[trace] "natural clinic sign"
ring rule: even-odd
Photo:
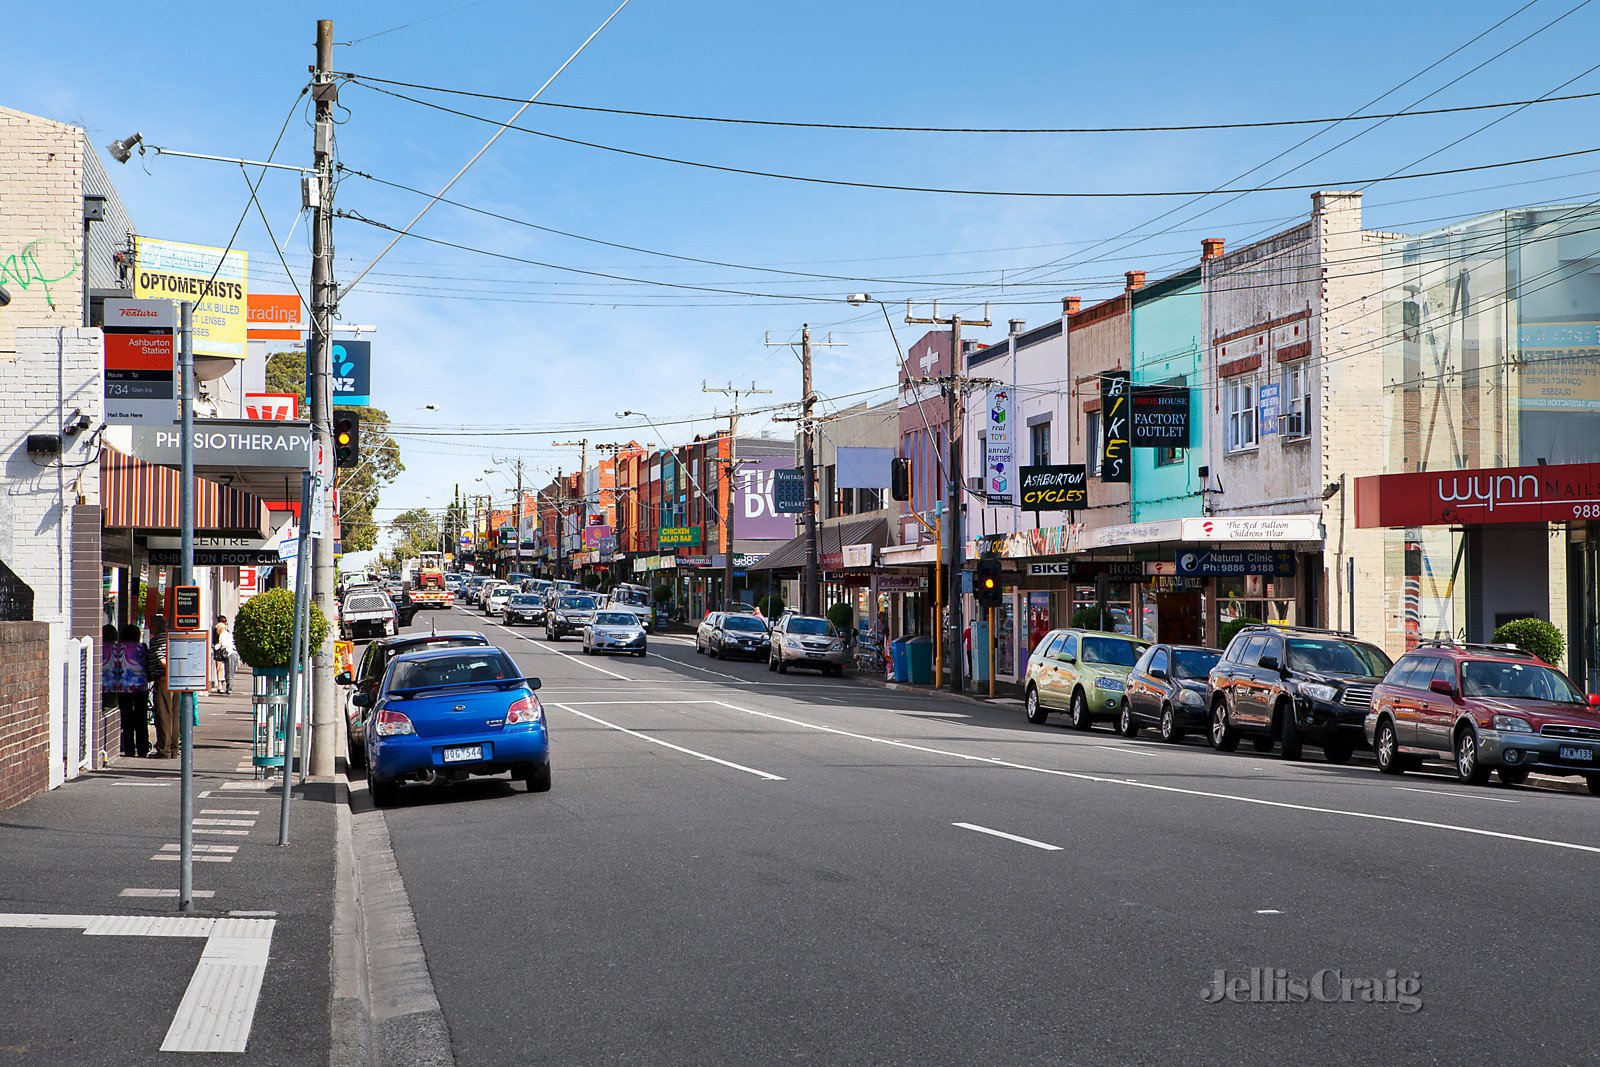
[[[1392,474],[1357,478],[1355,484],[1357,526],[1366,528],[1438,525],[1473,525],[1535,523],[1600,519],[1600,464],[1573,464]]]

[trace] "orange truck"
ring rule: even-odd
[[[439,552],[422,552],[419,557],[414,588],[410,596],[418,606],[424,608],[446,608],[453,605],[454,594],[444,586],[444,554]]]

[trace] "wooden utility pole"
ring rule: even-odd
[[[806,551],[802,575],[802,614],[818,617],[822,614],[817,531],[817,502],[815,470],[813,411],[816,397],[813,387],[812,362],[812,347],[845,347],[845,342],[834,342],[830,334],[826,341],[813,343],[808,323],[803,325],[801,344],[802,394],[803,474],[805,497],[803,516]],[[792,347],[789,342],[772,342],[769,335],[765,345]]]
[[[741,396],[769,394],[771,390],[756,388],[754,381],[749,389],[738,389],[730,383],[725,387],[707,387],[703,381],[702,391],[730,396],[733,402],[733,408],[729,415],[729,439],[725,483],[727,487],[726,498],[722,511],[725,545],[723,600],[725,609],[733,599],[735,516],[736,512],[737,476],[736,444],[740,411],[739,402]]]
[[[311,234],[311,322],[307,342],[308,395],[314,456],[326,456],[326,470],[318,468],[311,483],[313,495],[322,494],[321,509],[302,499],[302,524],[319,510],[331,520],[333,484],[332,384],[331,331],[339,297],[333,271],[333,108],[339,88],[332,71],[333,21],[318,20],[316,36],[316,62],[312,87],[315,109],[313,128],[314,174],[309,181],[315,190]],[[322,778],[335,773],[336,699],[330,642],[327,638],[313,653],[310,774]],[[326,619],[336,619],[334,546],[331,529],[314,538],[311,581],[318,607]]]
[[[948,542],[949,654],[951,692],[964,692],[963,664],[963,603],[961,598],[960,573],[964,568],[962,430],[964,415],[961,355],[961,329],[963,325],[992,326],[987,304],[983,319],[964,319],[957,314],[943,319],[938,315],[938,303],[934,302],[933,315],[927,318],[912,317],[909,299],[905,321],[909,324],[949,325],[951,329],[951,355],[950,372],[944,386],[948,406],[949,463],[946,504],[947,518],[943,524]]]

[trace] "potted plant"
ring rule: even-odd
[[[828,607],[826,611],[826,617],[840,633],[847,633],[853,628],[854,620],[854,608],[850,604],[843,602],[836,602]]]
[[[1534,655],[1547,664],[1555,665],[1561,660],[1565,650],[1565,640],[1559,629],[1547,621],[1536,618],[1523,618],[1504,623],[1493,632],[1492,642],[1500,644],[1510,644],[1523,651]]]
[[[758,605],[758,611],[768,620],[769,624],[781,616],[785,608],[785,604],[782,598],[774,593],[762,598]]]
[[[1226,649],[1228,645],[1239,630],[1249,626],[1260,626],[1265,624],[1262,620],[1249,617],[1242,617],[1223,624],[1219,630],[1219,638],[1218,647]]]
[[[234,624],[234,640],[240,658],[257,674],[286,676],[291,654],[295,596],[288,589],[278,588],[254,596],[240,608]],[[309,648],[314,649],[321,647],[328,633],[328,622],[313,601],[310,605]]]

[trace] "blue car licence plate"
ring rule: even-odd
[[[473,745],[444,748],[442,755],[444,762],[456,762],[482,760],[483,756],[483,750],[481,745]]]
[[[1592,750],[1585,748],[1566,746],[1560,746],[1559,751],[1559,758],[1563,760],[1586,762],[1591,762],[1595,759]]]

